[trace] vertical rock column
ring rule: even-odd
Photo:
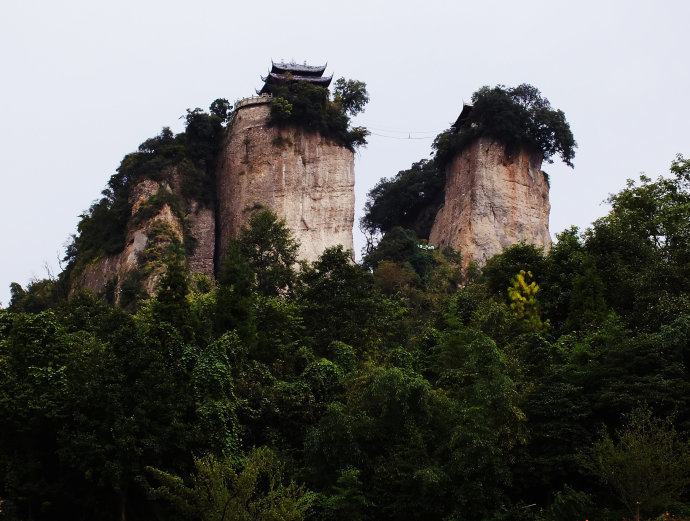
[[[541,168],[542,155],[522,149],[508,155],[503,144],[483,136],[455,157],[447,167],[446,176],[445,202],[436,217],[429,238],[430,243],[439,247],[450,246],[462,252],[464,266],[473,260],[482,265],[492,256],[521,241],[548,249],[551,244],[549,229],[549,188]]]
[[[300,243],[299,258],[310,261],[316,260],[327,247],[341,244],[347,249],[353,249],[354,197],[354,155],[352,151],[329,141],[317,133],[307,132],[300,129],[270,127],[266,124],[270,113],[270,105],[267,100],[253,100],[238,109],[226,142],[217,174],[217,218],[219,257],[221,261],[225,246],[230,238],[237,237],[242,227],[247,226],[253,210],[267,207],[285,220],[288,227]]]

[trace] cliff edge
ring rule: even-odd
[[[353,250],[354,196],[354,153],[349,149],[335,143],[316,132],[310,132],[290,126],[283,127],[269,126],[270,102],[259,99],[238,109],[224,147],[216,176],[217,218],[219,249],[221,260],[228,240],[239,235],[241,228],[248,225],[252,212],[261,208],[269,209],[285,220],[288,227],[300,243],[299,259],[315,261],[326,248],[342,244],[345,249]]]
[[[509,154],[503,144],[489,137],[482,137],[477,139],[449,162],[446,168],[445,200],[435,219],[430,233],[429,242],[439,247],[451,247],[461,251],[465,267],[472,260],[482,265],[492,256],[521,241],[548,249],[551,244],[549,229],[549,188],[545,175],[541,169],[543,155],[541,151],[531,152],[522,147]]]
[[[131,216],[128,223],[124,248],[121,253],[99,257],[91,262],[75,277],[73,288],[86,288],[97,293],[112,292],[109,298],[114,302],[123,304],[137,298],[154,295],[159,281],[165,272],[165,264],[168,259],[173,242],[186,250],[185,261],[190,271],[213,277],[214,271],[215,222],[213,208],[195,199],[184,200],[181,196],[183,178],[176,168],[168,169],[164,180],[142,179],[132,186],[128,197],[131,208]]]

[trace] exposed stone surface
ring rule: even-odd
[[[266,103],[245,105],[238,110],[226,143],[217,176],[217,221],[219,245],[224,245],[231,237],[237,237],[242,227],[247,225],[253,210],[263,207],[270,209],[286,221],[287,226],[300,243],[299,258],[307,260],[316,260],[327,247],[341,244],[347,249],[353,249],[354,197],[354,156],[353,152],[326,139],[317,133],[306,132],[298,129],[270,127],[266,125],[271,106]]]
[[[429,242],[438,247],[450,246],[462,252],[464,266],[473,260],[482,265],[492,256],[521,241],[548,249],[551,244],[549,229],[549,188],[541,168],[542,160],[541,154],[521,150],[511,155],[507,154],[503,145],[485,137],[479,139],[457,156],[447,167],[446,176],[445,202],[436,216],[430,235]]]
[[[189,210],[185,217],[190,234],[195,240],[195,247],[192,255],[187,257],[187,264],[191,272],[196,273],[200,273],[212,278],[214,277],[215,235],[215,213],[213,209],[200,205],[194,201],[190,206]]]
[[[125,249],[119,254],[102,257],[89,264],[79,275],[74,286],[89,289],[97,293],[102,293],[110,282],[114,283],[114,294],[117,302],[124,283],[131,277],[136,277],[144,291],[151,295],[155,294],[158,283],[164,272],[163,258],[166,247],[174,237],[184,244],[184,224],[168,204],[164,204],[151,216],[130,227],[127,231]],[[197,247],[187,260],[191,271],[213,276],[213,267],[215,223],[214,213],[212,209],[200,205],[195,201],[191,201],[185,219],[191,236],[195,238]],[[161,188],[179,193],[180,179],[175,171],[169,177],[171,183],[154,181],[150,179],[144,179],[132,187],[129,197],[133,215]]]
[[[327,247],[341,244],[348,249],[353,249],[352,229],[354,220],[354,153],[318,135],[292,128],[281,130],[267,126],[270,106],[265,99],[258,99],[238,110],[220,160],[220,167],[217,172],[217,208],[211,208],[195,200],[183,202],[184,219],[166,203],[146,218],[133,219],[127,232],[125,249],[119,254],[100,258],[88,265],[77,277],[74,287],[84,287],[100,293],[112,282],[116,296],[120,294],[124,282],[135,277],[149,295],[153,295],[165,268],[162,261],[165,249],[173,235],[182,242],[191,236],[195,242],[193,252],[186,258],[190,271],[214,277],[217,230],[221,244],[238,235],[242,227],[247,226],[253,210],[264,207],[269,208],[282,218],[300,244],[299,257],[305,260],[316,260]],[[129,196],[133,217],[160,188],[179,195],[183,193],[184,175],[174,167],[158,175],[162,180],[143,179],[131,188]]]

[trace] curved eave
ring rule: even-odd
[[[325,88],[329,87],[332,80],[332,75],[328,77],[322,77],[304,76],[292,75],[288,78],[281,74],[269,73],[269,75],[261,78],[265,83],[261,90],[257,93],[261,94],[268,92],[268,85],[280,85],[288,83],[292,83],[301,81],[305,81]]]
[[[280,63],[276,63],[272,61],[272,66],[271,73],[280,74],[290,73],[294,75],[307,76],[313,77],[314,76],[322,76],[328,64],[321,66],[302,65],[282,62]]]

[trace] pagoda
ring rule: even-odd
[[[328,89],[332,79],[332,75],[324,78],[323,74],[327,65],[319,66],[301,65],[293,62],[289,63],[280,62],[276,63],[272,61],[272,66],[271,70],[267,76],[261,78],[264,84],[261,90],[257,91],[258,94],[270,94],[270,86],[275,85],[282,85],[295,82],[305,81]]]

